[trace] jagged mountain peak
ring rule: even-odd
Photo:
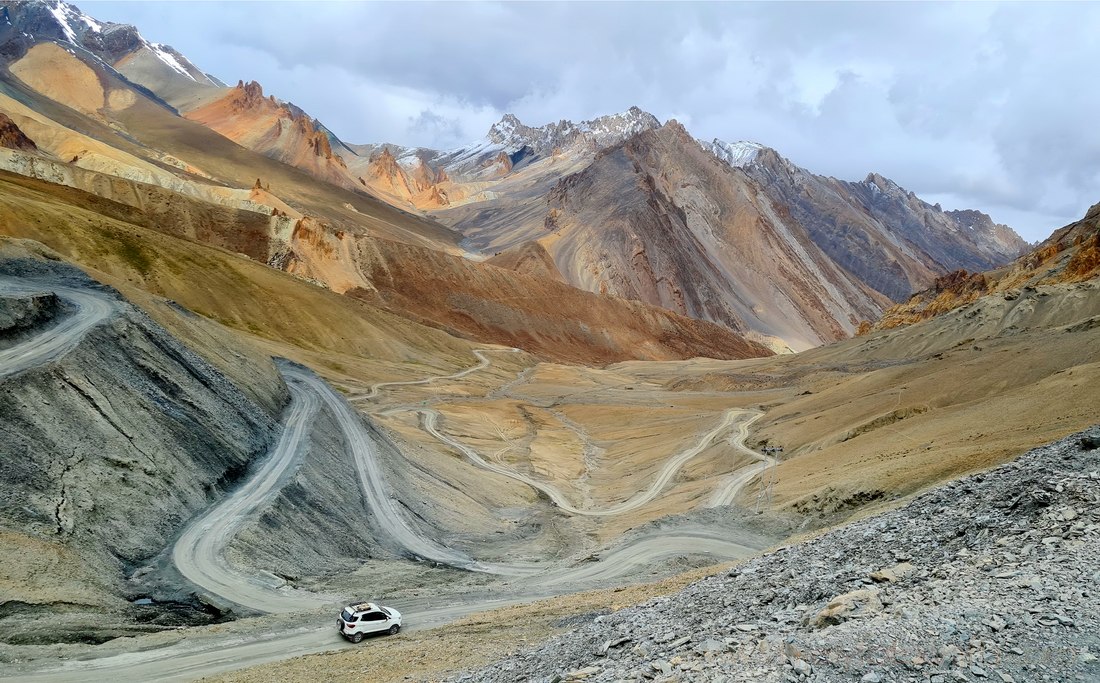
[[[563,148],[581,144],[598,149],[616,144],[640,132],[660,127],[660,122],[656,117],[635,105],[625,111],[575,123],[565,119],[538,127],[526,126],[515,114],[508,113],[489,129],[486,137],[492,143],[514,151],[528,146],[538,154],[548,153],[557,148]]]
[[[749,141],[726,142],[718,138],[714,138],[711,142],[698,141],[701,146],[718,158],[733,167],[742,168],[754,162],[762,151],[768,148],[760,144]]]
[[[913,193],[906,190],[891,179],[884,176],[876,172],[870,172],[864,180],[862,184],[872,189],[889,193],[899,193],[906,196],[911,196]]]

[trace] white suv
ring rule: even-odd
[[[366,634],[386,632],[392,635],[399,632],[402,622],[402,615],[395,609],[381,606],[368,602],[345,607],[338,620],[338,631],[346,638],[355,643],[359,643]]]

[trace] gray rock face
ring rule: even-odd
[[[17,339],[25,335],[29,330],[46,324],[61,312],[62,305],[56,296],[51,293],[0,298],[0,347],[13,343]]]
[[[0,275],[82,288],[119,300],[118,312],[89,330],[72,350],[48,363],[6,377],[0,384],[0,529],[12,530],[37,547],[47,544],[80,558],[108,594],[126,595],[122,578],[144,561],[160,553],[186,521],[236,483],[255,458],[264,455],[279,432],[278,413],[273,414],[144,314],[68,265],[27,258],[0,259]],[[23,333],[41,334],[50,328],[38,322],[50,307],[49,297],[33,297],[29,300],[1,301],[0,310],[24,327]],[[49,591],[15,586],[12,597],[27,602],[50,600]],[[286,395],[268,397],[277,411]]]
[[[1100,590],[1100,426],[1028,453],[1010,464],[936,488],[897,510],[856,522],[807,542],[786,547],[699,582],[678,593],[600,617],[573,631],[470,674],[469,681],[547,681],[566,672],[599,665],[588,681],[953,681],[957,680],[1040,681],[1100,680]],[[593,654],[592,644],[610,640],[634,644]]]
[[[928,204],[887,178],[871,173],[862,182],[848,182],[816,175],[801,169],[769,148],[758,149],[748,161],[736,165],[757,181],[776,205],[785,207],[824,252],[877,291],[898,302],[927,286],[937,276],[959,269],[983,271],[1004,265],[1021,254],[1028,244],[1007,226],[994,224],[988,215],[970,210],[945,212],[937,205]]]
[[[378,541],[376,530],[362,519],[362,511],[369,509],[358,485],[355,467],[349,458],[339,427],[329,411],[321,410],[309,435],[309,450],[301,468],[283,488],[267,510],[246,524],[229,548],[229,554],[238,565],[261,569],[285,578],[292,583],[354,570],[366,559],[386,553],[383,544]]]

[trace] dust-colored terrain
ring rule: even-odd
[[[133,27],[95,23],[70,5],[0,2],[8,24],[0,30],[0,426],[0,510],[0,677],[27,680],[315,679],[319,673],[438,679],[460,668],[476,668],[538,640],[685,584],[702,571],[900,504],[942,482],[992,466],[1092,424],[1100,412],[1100,319],[1096,211],[1000,271],[948,276],[895,312],[901,322],[832,344],[904,291],[958,266],[983,269],[1015,254],[1014,233],[976,212],[943,212],[878,176],[852,184],[811,175],[761,147],[702,146],[674,121],[665,125],[638,109],[590,121],[530,127],[507,115],[482,142],[452,152],[344,144],[305,112],[250,83],[226,88],[169,47],[145,41]],[[332,626],[341,605],[367,598],[401,609],[407,633],[350,650]]]

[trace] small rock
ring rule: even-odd
[[[945,645],[940,648],[938,653],[940,658],[940,667],[946,667],[951,665],[951,664],[959,654],[959,649],[952,645]]]
[[[890,568],[883,568],[869,575],[872,580],[878,583],[894,583],[915,571],[915,567],[911,564],[907,562],[902,562]]]
[[[872,572],[869,576],[875,583],[895,583],[898,579],[895,573],[889,568],[884,568],[876,572]]]
[[[607,640],[598,648],[596,653],[600,656],[605,656],[609,649],[618,647],[630,641],[631,639],[627,637],[622,637],[622,638]]]
[[[691,636],[685,636],[668,643],[666,647],[669,649],[674,649],[679,647],[691,641]]]
[[[881,683],[882,679],[881,675],[876,672],[870,672],[863,675],[861,679],[861,683]]]
[[[835,597],[812,619],[811,624],[820,628],[838,624],[850,618],[881,612],[884,608],[876,589],[863,589],[854,591]]]
[[[696,647],[695,651],[701,654],[712,652],[726,651],[727,647],[725,643],[717,640],[708,638]]]
[[[791,664],[796,673],[808,677],[812,672],[812,666],[807,662],[799,658],[795,658],[791,660]]]

